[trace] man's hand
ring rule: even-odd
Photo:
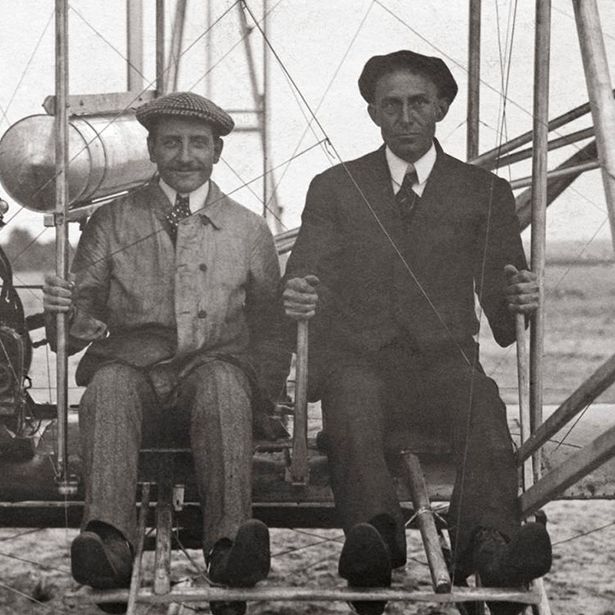
[[[74,274],[69,274],[69,280],[65,280],[55,274],[46,273],[43,289],[43,303],[45,312],[52,313],[61,313],[70,312],[73,306],[72,301],[72,295],[74,287]]]
[[[539,289],[536,274],[527,270],[518,271],[513,265],[505,265],[505,271],[507,282],[505,292],[507,307],[511,312],[529,315],[535,312],[539,305]]]
[[[308,275],[302,278],[292,278],[287,281],[283,294],[284,304],[286,315],[295,320],[310,320],[315,314],[318,301],[318,295],[317,288],[320,282],[318,278],[314,275]]]

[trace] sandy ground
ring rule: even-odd
[[[554,545],[554,566],[545,581],[553,612],[568,615],[615,615],[615,501],[559,501],[548,505],[549,527]],[[3,529],[0,533],[0,614],[5,615],[65,613],[101,614],[95,606],[84,606],[77,611],[66,608],[61,597],[76,586],[69,574],[68,546],[76,530],[29,530]],[[341,533],[333,530],[314,530],[297,532],[285,530],[272,530],[273,567],[269,582],[300,587],[335,587],[344,584],[336,575],[337,559],[341,545]],[[429,589],[429,577],[418,532],[409,532],[409,561],[405,569],[395,573],[394,583],[409,588]],[[249,613],[261,615],[349,613],[344,603],[256,603],[250,605]],[[412,614],[429,615],[457,613],[454,608],[444,608],[426,604],[395,603],[389,605],[386,612],[390,615]],[[183,553],[177,551],[173,566],[173,576],[176,581],[198,578],[198,573]],[[167,613],[166,609],[155,607],[140,607],[139,614]],[[202,565],[201,553],[190,550],[190,555],[198,566]],[[612,525],[584,536],[577,536],[608,524]],[[151,571],[151,553],[145,557]],[[187,615],[195,611],[184,608],[181,613]],[[209,612],[203,604],[203,612]]]

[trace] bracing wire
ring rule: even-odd
[[[375,2],[372,0],[348,45],[340,61],[326,87],[315,109],[315,113],[318,113],[327,96],[345,61],[365,24]],[[269,197],[268,205],[274,197],[284,178],[290,166],[288,166],[283,171],[273,189],[270,197]],[[299,139],[293,154],[298,151],[308,131],[312,125],[311,118]]]
[[[259,196],[249,183],[247,183],[230,163],[221,155],[220,159],[225,165],[233,174],[250,192],[257,200],[261,200],[260,196]],[[286,226],[280,217],[273,210],[267,209],[269,212],[280,225],[284,230],[288,230]]]
[[[326,131],[305,97],[298,87],[295,81],[269,39],[256,20],[246,1],[241,0],[271,52],[282,70],[287,76],[317,126],[323,135],[327,144],[333,152],[355,188],[378,226],[414,283],[445,331],[448,337],[453,343],[466,363],[470,365],[470,361],[461,345],[454,338],[447,324],[412,269],[399,248],[377,214],[366,196],[349,170],[347,165],[328,135]]]
[[[468,410],[465,422],[465,435],[461,460],[461,469],[458,488],[460,493],[456,509],[455,527],[459,527],[461,520],[464,503],[466,470],[469,451],[469,438],[471,427],[474,402],[474,389],[477,366],[479,362],[479,353],[475,351],[472,361],[468,399]],[[485,233],[485,240],[482,254],[478,302],[478,316],[479,328],[478,335],[482,326],[484,313],[482,299],[487,261],[487,252],[489,248],[493,209],[493,200],[494,180],[492,180],[490,190]],[[502,92],[499,113],[498,148],[502,143],[506,121],[506,105],[510,73],[510,58],[502,57],[502,51],[500,47],[500,63],[502,75]],[[458,553],[460,532],[455,531],[454,538],[453,552]],[[458,558],[454,558],[452,575],[454,578]],[[514,38],[514,28],[513,26],[510,45],[512,50]],[[509,15],[509,21],[516,18],[516,0],[514,16]],[[504,70],[508,63],[508,70]],[[498,34],[500,29],[498,22]]]
[[[251,179],[220,197],[229,196],[255,182],[260,180],[266,175],[271,173],[287,164],[293,159],[305,154],[315,148],[320,146],[322,140],[302,150],[299,154],[269,169],[265,172]],[[131,243],[107,255],[86,263],[81,267],[74,270],[75,273],[94,265],[115,255],[129,249],[142,242],[149,239],[162,232],[167,232],[161,227],[160,229],[147,234]],[[205,209],[202,208],[192,213],[191,216],[197,215]],[[206,206],[214,205],[217,201],[209,201]]]
[[[378,5],[400,23],[444,57],[445,57],[465,72],[467,72],[467,67],[436,45],[407,22],[402,19],[380,0],[374,0]],[[533,112],[527,109],[513,99],[508,96],[508,102],[528,116],[534,119]],[[480,83],[500,97],[501,93],[495,87],[481,78]],[[576,143],[571,143],[570,146],[580,152],[580,148]],[[563,136],[558,130],[552,130],[552,132],[558,135]],[[608,173],[609,177],[612,174]]]
[[[52,11],[37,41],[29,58],[17,84],[14,89],[5,109],[2,110],[2,115],[7,124],[10,125],[8,117],[8,113],[15,98],[36,55],[44,37],[53,19],[54,12]]]
[[[0,586],[13,593],[27,599],[27,600],[36,604],[44,608],[47,612],[54,613],[55,611],[55,606],[52,606],[38,600],[32,596],[23,592],[16,588],[6,584],[0,581]]]
[[[223,60],[247,38],[250,34],[250,32],[246,32],[214,63],[200,76],[198,80],[191,85],[189,89],[191,91],[205,79]],[[270,16],[284,0],[278,0],[264,15],[262,19],[263,20]],[[234,7],[239,2],[235,2]]]
[[[74,5],[71,5],[71,10],[80,18],[82,22],[92,30],[94,34],[112,49],[120,58],[126,62],[128,66],[144,79],[146,79],[145,75],[132,63],[128,59],[125,54],[124,54],[105,37],[104,37],[100,31],[96,29]]]
[[[131,101],[120,111],[113,117],[109,121],[106,126],[102,127],[98,134],[85,144],[69,161],[69,165],[96,140],[99,139],[100,135],[129,109],[139,98],[143,94],[155,83],[155,79],[146,85],[141,91],[137,93]],[[236,0],[233,4],[226,9],[222,14],[189,45],[182,51],[178,59],[184,56],[191,49],[214,27],[227,15],[231,12],[233,8],[240,0]],[[33,196],[37,194],[48,186],[50,182],[56,179],[57,173],[49,178],[33,192]],[[20,210],[7,221],[7,224],[13,220],[20,212]],[[165,73],[169,71],[171,67],[166,67]]]

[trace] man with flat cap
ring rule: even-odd
[[[404,50],[369,59],[358,83],[372,121],[379,128],[384,144],[377,151],[334,167],[314,178],[308,191],[301,230],[286,269],[284,297],[288,317],[311,320],[311,396],[322,399],[326,444],[336,505],[346,536],[338,571],[353,587],[388,586],[392,569],[407,561],[404,525],[386,453],[395,436],[437,432],[448,440],[456,458],[457,476],[448,519],[453,538],[455,578],[458,582],[477,570],[486,586],[517,586],[547,572],[551,562],[550,541],[543,525],[529,523],[521,528],[517,502],[517,475],[505,410],[495,383],[485,375],[478,361],[476,295],[499,345],[506,346],[515,340],[515,313],[530,315],[537,307],[539,294],[535,275],[528,271],[520,239],[513,195],[508,182],[447,155],[434,137],[437,123],[444,118],[457,92],[457,84],[443,60]],[[381,614],[386,603],[359,602],[353,605],[357,613]],[[493,605],[492,613],[517,612],[522,605]]]
[[[232,117],[209,100],[192,93],[172,93],[137,108],[136,117],[148,129],[147,149],[159,172],[149,184],[97,210],[84,229],[72,266],[73,278],[69,283],[49,274],[43,293],[47,313],[70,312],[70,352],[89,346],[76,372],[77,383],[86,387],[79,410],[86,492],[82,531],[71,546],[73,578],[98,589],[129,585],[136,534],[135,513],[138,456],[141,445],[191,444],[203,513],[203,546],[212,581],[233,586],[251,586],[268,575],[270,563],[268,527],[251,518],[251,474],[253,409],[280,393],[288,365],[280,354],[277,333],[282,307],[279,297],[279,267],[273,240],[265,221],[225,195],[209,177],[224,148],[222,138],[233,130]],[[212,613],[229,615],[245,613],[245,603],[212,603]],[[125,605],[106,606],[107,611],[122,612]]]

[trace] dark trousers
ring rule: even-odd
[[[177,398],[171,408],[161,403],[144,371],[124,364],[109,364],[97,369],[81,400],[79,418],[86,491],[83,528],[91,521],[101,521],[116,527],[134,544],[136,527],[135,503],[138,472],[139,449],[144,445],[191,445],[204,521],[204,548],[206,552],[220,537],[234,538],[236,531],[251,515],[252,418],[249,380],[240,368],[225,361],[212,360],[195,368],[179,382]]]
[[[465,358],[458,348],[450,348],[428,354],[418,353],[398,341],[377,352],[369,354],[335,351],[315,355],[318,393],[322,402],[333,492],[343,528],[346,532],[356,523],[367,521],[379,514],[388,513],[397,521],[396,539],[391,547],[393,560],[397,564],[405,562],[405,533],[393,479],[385,455],[386,443],[401,431],[436,431],[449,440],[456,465],[456,479],[448,518],[452,534],[457,569],[463,574],[471,572],[469,547],[472,535],[478,527],[492,527],[511,537],[520,525],[517,501],[517,474],[504,405],[494,381],[487,377],[474,359],[477,349],[473,343],[465,345]]]

